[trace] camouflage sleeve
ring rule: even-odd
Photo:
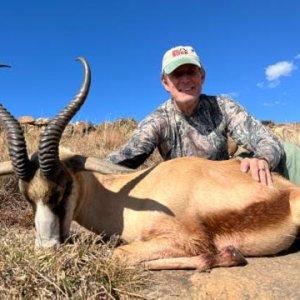
[[[227,121],[229,133],[236,142],[241,146],[254,153],[254,157],[267,159],[272,170],[276,168],[279,163],[282,156],[284,152],[283,147],[280,141],[270,130],[263,126],[261,122],[257,120],[246,111],[242,106],[230,99],[226,98],[224,106],[228,120]]]
[[[143,164],[146,159],[151,155],[154,150],[158,145],[160,141],[162,132],[161,133],[160,119],[155,116],[157,115],[153,114],[146,118],[141,122],[131,138],[124,146],[108,155],[106,159],[107,159],[114,163],[131,168],[136,168]]]

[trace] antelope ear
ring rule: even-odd
[[[11,165],[11,161],[6,161],[4,162],[0,162],[0,176],[2,176],[9,175],[14,173],[12,163]]]
[[[93,157],[87,157],[80,155],[75,155],[63,161],[68,167],[74,170],[81,171],[87,171],[98,172],[104,174],[122,174],[131,173],[135,172],[135,170],[117,165],[107,160]]]

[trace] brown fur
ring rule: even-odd
[[[285,222],[291,216],[288,191],[282,191],[270,201],[264,201],[264,199],[257,198],[254,203],[239,211],[229,209],[215,214],[208,215],[203,221],[208,230],[213,233],[213,235],[229,234],[237,232],[257,231],[262,228],[271,227],[275,224],[279,224]],[[270,223],[270,215],[272,219],[272,223]]]
[[[61,236],[67,236],[72,219],[96,233],[101,233],[108,237],[113,234],[117,234],[127,243],[115,249],[114,254],[117,258],[131,264],[144,262],[151,269],[194,268],[202,270],[216,266],[232,266],[245,263],[243,256],[264,255],[276,254],[289,248],[295,239],[300,225],[300,189],[294,185],[277,175],[273,174],[274,188],[270,188],[254,181],[251,176],[240,171],[240,164],[238,160],[223,161],[219,162],[190,157],[176,159],[162,163],[152,168],[124,175],[104,175],[98,171],[92,171],[90,166],[88,171],[78,169],[78,164],[72,169],[74,158],[70,153],[66,153],[62,162],[66,167],[54,181],[44,180],[38,170],[30,183],[20,182],[21,191],[29,201],[36,203],[43,201],[43,205],[36,206],[41,210],[39,218],[48,215],[52,218],[53,228],[57,228],[59,222]],[[48,223],[41,219],[36,221],[45,237],[40,239],[41,246],[56,245],[56,232],[47,233]],[[53,217],[45,205],[53,211]],[[68,194],[66,186],[72,187]]]

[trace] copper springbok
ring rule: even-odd
[[[274,188],[268,188],[256,182],[247,174],[241,173],[238,160],[218,161],[210,161],[194,157],[178,158],[141,171],[131,171],[96,158],[73,154],[67,151],[59,151],[59,144],[64,128],[79,109],[87,96],[90,84],[90,69],[84,58],[78,58],[84,65],[85,75],[80,91],[66,108],[53,118],[41,135],[38,152],[30,158],[27,153],[25,139],[19,122],[0,104],[0,117],[6,128],[10,161],[0,163],[0,175],[15,174],[19,179],[20,192],[32,205],[35,213],[36,247],[50,247],[60,245],[68,236],[72,219],[91,231],[108,236],[118,234],[126,243],[116,248],[113,255],[129,264],[144,263],[149,269],[197,269],[202,270],[218,266],[233,266],[246,263],[244,256],[259,256],[275,254],[289,248],[296,238],[300,222],[300,189],[277,174],[273,174]]]

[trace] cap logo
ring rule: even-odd
[[[180,49],[176,49],[172,51],[172,56],[175,57],[181,55],[186,55],[188,54],[188,50],[185,48],[178,48]]]

